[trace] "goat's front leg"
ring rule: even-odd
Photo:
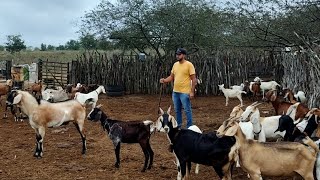
[[[115,150],[116,160],[115,167],[118,168],[120,167],[120,142],[115,146]]]
[[[226,105],[224,106],[228,106],[228,103],[229,99],[227,95],[226,98]]]

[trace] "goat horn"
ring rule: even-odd
[[[103,106],[104,105],[100,104],[95,107],[98,108],[99,108]]]

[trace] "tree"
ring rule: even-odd
[[[0,45],[0,51],[4,51],[5,50],[5,46]]]
[[[60,46],[56,47],[56,50],[65,50],[67,48],[63,45],[58,45]]]
[[[66,49],[69,50],[79,50],[80,48],[80,43],[78,41],[74,40],[71,40],[67,42],[65,46]]]
[[[48,45],[47,48],[47,50],[51,51],[55,50],[55,46],[51,45]]]
[[[18,52],[19,52],[24,49],[26,49],[26,45],[25,45],[23,40],[21,39],[21,35],[8,35],[7,38],[8,43],[7,41],[5,48],[6,46],[7,51],[8,51],[13,54],[13,53]]]
[[[87,34],[82,35],[80,38],[80,43],[82,47],[86,50],[92,50],[97,48],[97,45],[98,43],[96,39],[93,34],[85,33]]]
[[[40,51],[41,50],[42,51],[46,51],[47,49],[47,48],[46,44],[41,43]]]

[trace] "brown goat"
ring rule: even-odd
[[[31,91],[34,96],[37,97],[38,92],[39,93],[41,97],[41,92],[43,84],[41,80],[39,80],[37,84],[36,81],[31,87]]]
[[[293,106],[295,104],[288,102],[284,102],[286,101],[281,100],[281,97],[277,96],[277,91],[275,90],[271,90],[266,93],[264,101],[271,102],[275,110],[277,116],[278,115],[282,115],[287,113],[287,111],[291,105],[294,108],[296,108],[296,111],[294,119],[295,120],[301,119],[305,117],[305,116],[309,111],[309,109],[307,107],[300,103]]]
[[[260,95],[261,90],[260,86],[261,84],[260,80],[259,82],[256,82],[252,83],[251,88],[252,94],[253,92],[252,101],[257,101],[258,99],[258,95]]]

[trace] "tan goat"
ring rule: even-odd
[[[84,122],[86,115],[85,107],[81,105],[78,101],[74,100],[56,103],[51,103],[43,101],[42,100],[40,105],[33,96],[29,93],[30,92],[17,90],[18,91],[13,91],[8,95],[7,102],[9,105],[16,104],[19,108],[20,106],[22,110],[29,118],[29,122],[31,126],[36,132],[36,139],[37,143],[35,152],[34,156],[40,158],[42,157],[43,151],[43,140],[45,133],[46,127],[58,127],[68,123],[73,122],[81,136],[83,146],[82,150],[82,154],[85,154],[86,150],[86,138],[84,132]]]
[[[239,159],[241,167],[243,170],[250,174],[250,178],[255,180],[259,180],[261,177],[261,175],[272,176],[292,176],[297,173],[301,175],[305,180],[313,180],[313,171],[317,153],[319,150],[316,144],[308,137],[302,141],[313,149],[311,149],[304,145],[300,143],[294,142],[277,142],[261,143],[257,141],[253,140],[247,140],[239,127],[239,125],[235,120],[230,120],[224,122],[219,128],[216,135],[223,136],[221,135],[230,136],[235,136],[239,145]]]

